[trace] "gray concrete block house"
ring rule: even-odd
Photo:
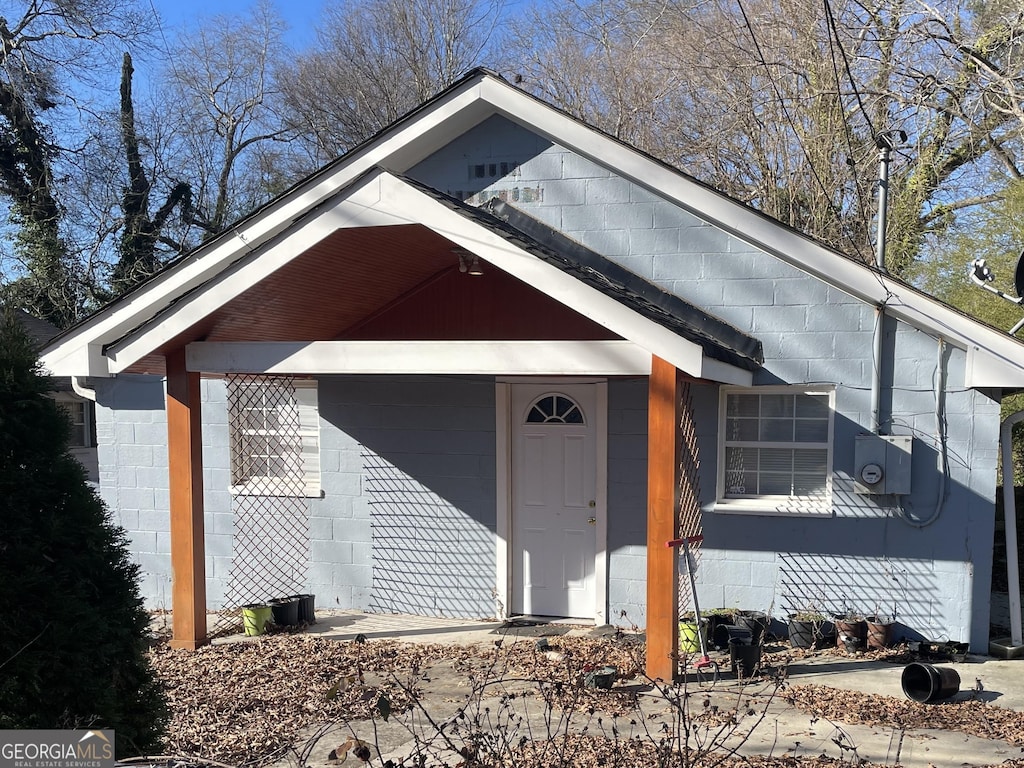
[[[543,615],[648,627],[655,673],[673,646],[679,561],[667,541],[698,530],[704,535],[698,577],[702,605],[769,611],[776,616],[803,609],[889,614],[908,636],[962,640],[987,649],[1000,397],[1024,384],[1024,345],[878,270],[834,251],[553,108],[480,69],[52,342],[41,359],[54,375],[72,376],[94,393],[100,489],[115,517],[129,532],[151,607],[174,607],[175,644],[192,648],[206,638],[206,609],[261,598],[260,589],[312,592],[319,606],[456,617]]]

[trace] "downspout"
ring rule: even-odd
[[[1018,539],[1016,523],[1012,434],[1013,426],[1024,419],[1024,411],[1019,411],[1004,419],[1000,429],[1000,439],[1002,462],[1005,529],[1009,606],[1011,630],[1011,642],[1013,646],[1022,646],[1022,634],[1021,599],[1019,575],[1018,548]]]
[[[97,395],[95,389],[84,386],[85,377],[77,376],[71,376],[71,385],[74,392],[82,398],[95,402],[97,398]]]

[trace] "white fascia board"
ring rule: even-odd
[[[607,295],[581,282],[571,275],[512,244],[498,234],[474,222],[390,174],[381,173],[381,205],[394,215],[401,216],[415,210],[417,218],[407,223],[419,223],[472,252],[484,260],[615,333],[669,362],[690,376],[701,378],[706,374],[703,351],[701,346],[646,318]],[[742,370],[719,364],[737,372]],[[726,368],[717,368],[721,374]]]
[[[967,350],[967,355],[965,375],[965,387],[1024,388],[1024,371],[1020,366],[992,356],[975,345],[970,345]]]
[[[479,97],[479,82],[471,83],[437,101],[377,140],[353,152],[297,186],[269,205],[181,259],[177,264],[161,272],[108,310],[101,310],[67,333],[55,344],[44,349],[41,361],[43,367],[54,375],[109,376],[116,372],[103,355],[102,349],[133,331],[180,297],[201,286],[237,260],[287,231],[296,221],[354,182],[361,175],[377,165],[404,170],[451,141],[454,135],[452,131],[467,130],[493,114],[495,109]]]
[[[533,129],[563,147],[582,155],[687,210],[741,240],[870,305],[884,305],[888,314],[966,350],[973,344],[1001,362],[1002,369],[1016,369],[1024,376],[1024,343],[961,314],[941,302],[854,261],[705,186],[541,102],[529,98],[510,85],[492,79],[485,82],[480,92],[508,119]],[[999,386],[1003,373],[989,380],[977,378],[969,386]]]
[[[122,372],[187,329],[199,319],[211,313],[285,265],[340,228],[383,226],[408,223],[404,218],[398,219],[377,209],[378,184],[376,178],[368,178],[354,191],[331,206],[325,206],[296,225],[284,235],[255,249],[207,282],[200,288],[183,297],[161,314],[135,329],[129,334],[107,348],[106,353],[111,373]]]
[[[702,363],[702,369],[699,378],[725,384],[748,387],[753,386],[753,372],[704,356]]]
[[[556,376],[577,375],[650,375],[652,354],[629,341],[607,340],[603,341],[331,341],[309,342],[194,342],[186,346],[186,370],[204,373],[299,374],[443,374]]]

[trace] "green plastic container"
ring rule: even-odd
[[[698,631],[701,632],[706,644],[706,622],[697,623],[684,621],[679,624],[679,636],[680,652],[687,654],[699,653],[701,649]]]
[[[242,606],[242,610],[244,633],[247,636],[257,636],[265,633],[267,624],[271,622],[273,618],[273,613],[270,605],[262,604],[250,604]]]

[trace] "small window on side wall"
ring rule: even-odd
[[[760,514],[832,516],[832,441],[834,416],[834,389],[788,387],[722,388],[720,402],[718,484],[716,511]]]
[[[251,377],[239,376],[228,379],[228,408],[231,454],[232,492],[236,495],[294,497],[317,497],[321,495],[317,381],[285,377]]]
[[[61,392],[54,395],[55,400],[68,417],[70,423],[69,444],[70,449],[94,447],[92,411],[88,402],[74,395],[67,393]]]

